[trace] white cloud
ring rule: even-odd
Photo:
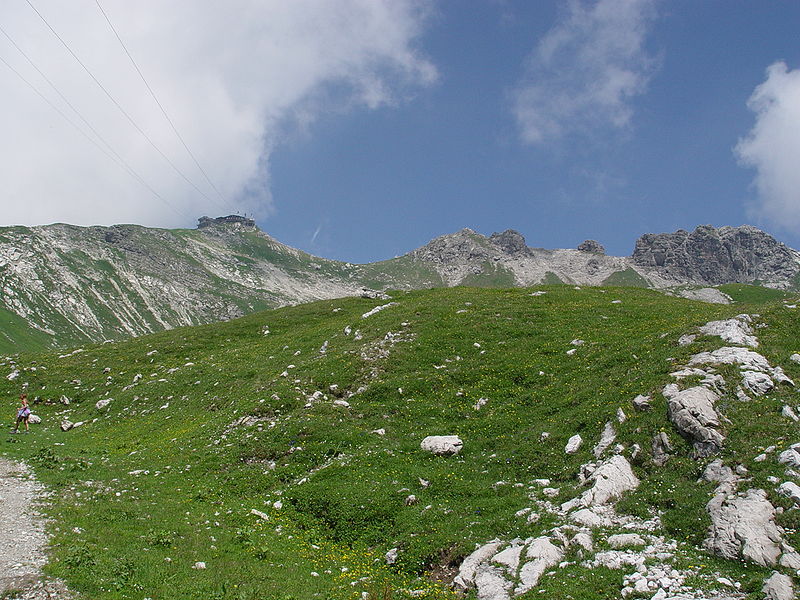
[[[623,128],[629,125],[632,114],[631,100],[644,92],[657,61],[644,49],[645,38],[655,14],[655,0],[603,0],[587,3],[582,0],[571,0],[563,17],[539,42],[529,58],[525,76],[514,92],[514,110],[524,143],[537,144],[557,140],[572,134],[584,134],[598,129]]]
[[[0,24],[109,143],[171,206],[166,206],[86,140],[17,78],[6,66],[0,63],[0,110],[5,117],[0,149],[2,222],[32,224],[60,221],[82,224],[132,222],[164,226],[187,226],[198,216],[240,210],[263,217],[272,210],[268,171],[270,153],[290,131],[304,128],[325,113],[357,109],[374,109],[404,100],[409,92],[436,80],[436,68],[417,51],[416,44],[426,22],[426,8],[417,0],[234,0],[227,2],[186,0],[100,1],[186,142],[225,197],[224,204],[211,190],[155,105],[93,1],[32,0],[34,4],[161,150],[211,198],[195,192],[146,142],[108,100],[25,2],[1,3]],[[0,34],[0,55],[80,125],[85,128],[6,38]]]
[[[800,229],[800,169],[797,164],[800,153],[800,69],[790,70],[784,62],[776,62],[767,69],[766,80],[756,88],[747,105],[756,115],[755,125],[746,137],[739,141],[734,151],[743,164],[756,169],[755,186],[758,193],[759,204],[753,209],[753,217],[765,219],[775,225],[797,233]]]

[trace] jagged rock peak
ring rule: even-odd
[[[251,230],[257,229],[257,227],[254,219],[238,215],[228,215],[215,218],[211,218],[207,216],[203,216],[198,219],[198,229],[204,229],[214,227],[218,227],[233,226],[239,228]]]
[[[800,254],[759,229],[749,225],[716,228],[710,225],[700,225],[692,233],[680,229],[674,233],[646,234],[638,239],[632,257],[633,263],[640,266],[659,269],[667,278],[679,281],[692,281],[714,285],[731,282],[744,283],[759,282],[769,284],[791,281],[800,271]]]
[[[529,249],[523,235],[513,229],[508,229],[501,233],[494,233],[489,237],[489,241],[500,249],[505,253],[510,255],[528,253]]]
[[[605,250],[604,246],[595,240],[588,239],[583,242],[577,246],[577,250],[583,252],[595,254],[605,255]]]

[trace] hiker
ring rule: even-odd
[[[22,421],[25,425],[25,432],[29,432],[29,418],[31,411],[28,405],[27,396],[24,392],[20,396],[21,407],[17,411],[17,416],[15,426],[12,433],[18,433],[19,426]]]

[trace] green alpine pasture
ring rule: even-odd
[[[27,461],[52,492],[46,507],[53,535],[49,572],[91,600],[196,599],[241,600],[455,598],[449,584],[464,556],[489,539],[535,536],[557,524],[551,514],[530,525],[514,513],[530,505],[531,480],[549,477],[562,502],[580,493],[576,476],[604,426],[622,408],[629,418],[617,427],[619,443],[644,449],[632,464],[643,485],[618,503],[618,510],[646,517],[660,512],[666,535],[680,541],[679,565],[697,567],[699,585],[714,590],[719,576],[734,578],[756,599],[768,569],[709,557],[700,546],[709,522],[704,508],[714,486],[697,480],[708,460],[696,462],[667,419],[661,388],[670,381],[669,373],[693,353],[723,345],[718,338],[701,337],[692,346],[678,347],[677,338],[707,321],[744,312],[760,314],[760,352],[800,382],[800,366],[787,358],[800,349],[798,311],[786,307],[782,298],[741,290],[743,302],[728,306],[698,303],[638,288],[578,288],[556,285],[525,289],[454,288],[392,293],[391,301],[348,298],[266,311],[225,323],[178,329],[130,340],[58,353],[13,355],[0,360],[0,390],[10,426],[19,392],[26,388],[42,421],[27,435],[0,434],[0,454]],[[728,419],[723,460],[748,466],[754,485],[768,490],[773,503],[786,509],[779,518],[790,543],[800,547],[800,517],[766,479],[784,471],[775,461],[751,462],[768,445],[786,446],[800,440],[799,426],[780,416],[781,405],[798,400],[794,389],[784,387],[746,404],[729,397],[718,407]],[[570,565],[542,578],[539,588],[521,598],[617,599],[624,571],[585,568],[569,554]],[[437,458],[419,449],[425,435],[457,434],[465,441],[461,455]],[[652,464],[649,451],[652,437],[662,429],[669,434],[677,453],[663,469]],[[640,393],[652,395],[652,412],[634,412],[630,400]],[[566,456],[563,445],[576,432],[586,440],[578,454]],[[387,566],[384,555],[397,547],[398,562]],[[63,433],[59,426],[64,418],[81,425]],[[391,304],[365,318],[373,308]]]

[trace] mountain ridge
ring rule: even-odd
[[[364,288],[379,290],[454,286],[507,287],[557,283],[580,285],[627,285],[658,288],[717,285],[724,283],[753,283],[781,289],[795,289],[800,271],[800,254],[752,226],[720,228],[701,226],[691,233],[680,230],[671,234],[644,234],[630,257],[607,256],[600,244],[589,239],[577,249],[549,249],[529,247],[521,233],[510,229],[487,237],[469,229],[439,236],[425,245],[393,259],[363,265],[320,258],[284,244],[259,229],[253,220],[232,215],[215,219],[202,217],[197,229],[162,229],[131,225],[81,227],[67,224],[0,228],[0,308],[13,315],[14,327],[0,327],[0,345],[12,351],[19,343],[40,347],[112,340],[183,326],[226,320],[263,309],[364,293]],[[22,336],[17,319],[23,319],[32,330]]]

